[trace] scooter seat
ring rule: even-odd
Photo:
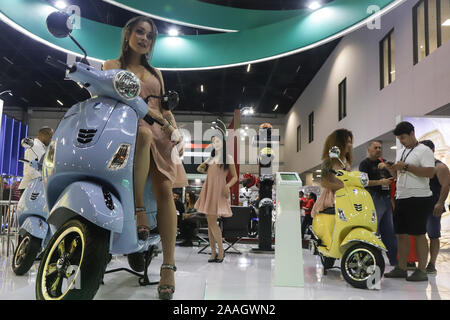
[[[335,215],[335,207],[329,207],[325,209],[321,211],[319,212],[323,214]]]

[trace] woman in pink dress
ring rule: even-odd
[[[151,125],[141,119],[139,121],[134,160],[134,190],[136,217],[139,240],[145,240],[149,234],[149,226],[146,216],[144,198],[144,190],[149,173],[152,179],[154,193],[157,204],[157,215],[158,229],[161,237],[163,252],[163,263],[161,267],[161,277],[158,289],[160,299],[171,299],[175,289],[174,274],[176,270],[174,257],[177,223],[176,208],[173,200],[172,189],[188,185],[185,171],[181,161],[177,161],[182,152],[175,147],[182,139],[177,130],[176,122],[171,112],[162,108],[161,100],[157,98],[150,98],[148,102],[148,114],[163,123],[163,128],[157,124]],[[157,35],[157,30],[153,21],[149,17],[138,16],[128,21],[123,30],[122,39],[121,56],[117,59],[104,62],[103,69],[123,69],[133,72],[141,81],[141,97],[146,99],[149,95],[160,96],[165,92],[163,79],[160,71],[149,64],[151,59]]]
[[[334,174],[331,173],[330,169],[339,170],[343,169],[341,163],[336,159],[331,159],[329,156],[329,151],[334,145],[340,148],[340,160],[346,165],[345,169],[349,171],[351,170],[351,166],[353,159],[353,136],[352,132],[346,129],[338,129],[329,135],[326,140],[324,146],[322,156],[323,161],[322,166],[321,182],[322,190],[319,198],[313,207],[311,214],[313,218],[322,211],[328,208],[334,207],[335,199],[335,192],[344,187],[343,182],[336,178]]]
[[[208,224],[208,233],[211,250],[211,256],[208,262],[223,262],[224,256],[224,251],[222,239],[222,234],[217,222],[218,216],[228,217],[232,216],[232,213],[229,200],[230,194],[230,187],[234,185],[238,179],[232,155],[227,155],[226,148],[226,142],[223,136],[219,134],[216,136],[212,137],[212,145],[213,149],[210,157],[197,168],[197,171],[203,173],[207,172],[207,177],[195,206],[197,211],[206,215]],[[226,179],[229,172],[231,173],[232,177],[230,181],[226,184]],[[216,253],[216,243],[218,247],[218,253]]]

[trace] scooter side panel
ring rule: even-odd
[[[62,193],[49,215],[48,223],[58,225],[66,221],[66,219],[63,219],[59,216],[66,214],[67,210],[60,210],[61,208],[66,209],[81,216],[91,222],[105,229],[115,232],[121,232],[123,227],[123,220],[124,218],[122,206],[118,199],[110,192],[114,209],[109,209],[106,205],[102,186],[91,182],[81,181],[83,182],[76,182],[68,186]]]
[[[352,230],[351,230],[344,239],[340,246],[342,251],[345,251],[347,246],[354,242],[359,242],[366,243],[375,247],[382,250],[387,251],[387,250],[384,244],[380,239],[376,237],[374,233],[366,229],[362,228],[356,228]]]
[[[21,226],[19,230],[19,233],[22,237],[27,232],[33,236],[40,239],[45,239],[47,235],[49,229],[48,224],[39,217],[34,216],[30,216],[26,218],[24,222]]]
[[[20,227],[29,216],[38,216],[45,220],[47,219],[48,213],[48,209],[46,205],[45,196],[43,186],[42,178],[37,178],[32,181],[25,190],[20,199],[17,208],[17,212],[19,224]]]

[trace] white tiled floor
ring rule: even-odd
[[[262,300],[281,299],[285,300],[322,299],[343,299],[371,300],[384,299],[391,300],[400,299],[404,300],[445,299],[450,299],[450,247],[444,248],[439,256],[437,266],[438,272],[437,276],[430,276],[428,282],[422,283],[409,283],[404,280],[392,279],[382,279],[381,290],[364,290],[352,288],[342,278],[339,270],[331,270],[319,282],[316,275],[316,258],[307,251],[303,249],[305,287],[301,288],[274,287],[273,282],[274,255],[250,253],[251,245],[238,245],[243,255],[227,254],[222,264],[212,263],[206,263],[209,255],[197,254],[198,248],[176,247],[176,262],[178,269],[176,273],[176,292],[173,299],[182,300],[200,300],[204,299],[221,300]],[[156,286],[140,287],[135,276],[124,272],[105,275],[105,283],[96,294],[96,299],[157,299]],[[13,274],[11,267],[11,258],[0,252],[0,300],[9,299],[35,299],[35,279],[38,266],[37,261],[28,274],[20,277]],[[158,256],[151,262],[150,269],[150,281],[157,281],[162,257]],[[116,268],[122,266],[128,267],[126,257],[114,257],[107,269]],[[387,266],[387,272],[392,267]]]

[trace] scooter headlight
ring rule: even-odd
[[[369,177],[367,173],[363,172],[361,172],[360,175],[361,185],[362,183],[363,187],[367,187],[369,183]]]
[[[345,222],[347,221],[346,218],[344,211],[342,209],[338,208],[338,215],[339,219]]]
[[[111,159],[108,164],[108,169],[113,170],[118,170],[124,167],[127,163],[130,154],[130,150],[131,148],[130,144],[121,144],[116,151]]]
[[[45,156],[44,163],[45,166],[48,167],[52,168],[54,167],[55,155],[55,147],[56,141],[52,141],[49,146]]]
[[[119,95],[121,97],[126,100],[130,100],[135,98],[139,96],[141,89],[140,80],[131,72],[123,70],[118,71],[114,77],[113,82],[115,90]]]

